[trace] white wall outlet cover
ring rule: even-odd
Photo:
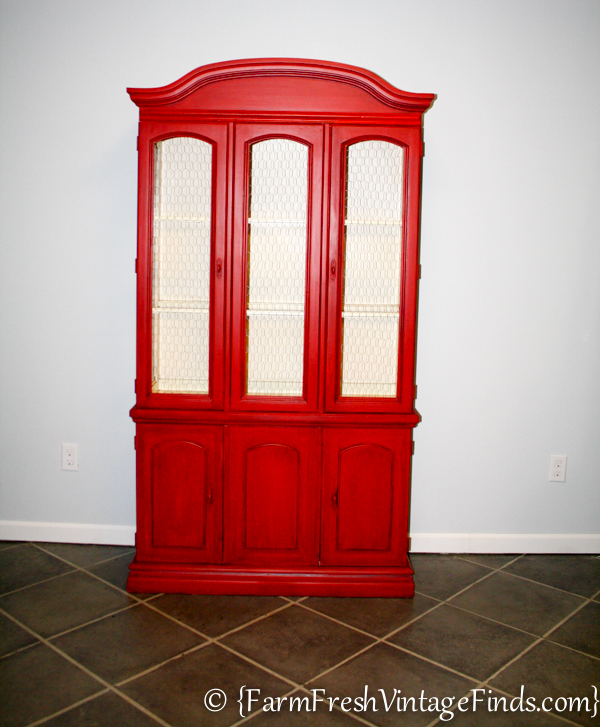
[[[551,455],[551,463],[549,481],[566,482],[566,477],[567,455]]]
[[[78,470],[78,445],[74,444],[62,443],[62,470],[70,470],[74,471]]]

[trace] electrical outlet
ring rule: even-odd
[[[566,476],[567,455],[551,455],[550,481],[565,482]]]
[[[62,443],[62,470],[78,470],[78,444],[70,444]]]

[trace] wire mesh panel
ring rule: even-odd
[[[246,393],[250,395],[285,396],[302,396],[303,388],[308,195],[308,147],[301,143],[285,139],[270,139],[253,144],[250,149],[250,187],[247,261],[246,360]]]
[[[212,144],[190,137],[178,137],[159,142],[155,146],[153,217],[153,256],[152,335],[153,347],[152,392],[192,393],[209,394],[209,379],[211,232]]]
[[[395,397],[397,392],[401,265],[402,243],[404,151],[399,145],[379,140],[357,142],[347,148],[343,275],[340,395],[344,397]]]

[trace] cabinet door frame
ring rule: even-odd
[[[227,427],[226,446],[228,464],[225,484],[224,517],[226,524],[223,563],[229,565],[248,565],[277,568],[296,565],[317,566],[319,550],[319,521],[321,466],[319,429],[311,427],[282,426],[276,427],[249,425],[232,425]],[[260,520],[260,513],[249,512],[247,482],[248,454],[272,446],[298,453],[298,473],[296,508],[296,548],[249,547],[247,541],[247,529],[248,517]]]
[[[331,137],[331,177],[330,224],[328,252],[325,411],[331,412],[400,413],[412,413],[414,402],[414,364],[418,270],[419,205],[421,161],[421,128],[412,127],[333,125]],[[379,140],[393,143],[404,148],[404,191],[399,319],[397,393],[395,397],[340,397],[341,361],[341,319],[343,286],[345,161],[347,147],[359,141]]]
[[[136,439],[137,479],[138,483],[137,498],[138,523],[136,541],[139,559],[161,562],[202,563],[222,563],[223,542],[223,427],[198,425],[138,425]],[[201,447],[205,454],[204,498],[205,547],[162,545],[154,543],[155,528],[158,520],[155,510],[155,489],[158,485],[155,480],[154,454],[159,446],[172,443],[189,444]],[[177,496],[186,497],[181,483],[174,483],[173,489]],[[195,493],[190,493],[193,502]]]
[[[136,383],[137,405],[156,409],[223,409],[225,374],[224,365],[226,273],[226,208],[228,127],[226,123],[164,122],[142,122],[139,138],[138,253],[136,268],[138,277],[137,298],[137,376]],[[209,394],[152,392],[152,360],[153,356],[152,309],[153,300],[152,289],[154,162],[154,147],[157,142],[180,137],[190,137],[210,143],[213,149],[211,229],[209,381]]]
[[[407,564],[407,543],[411,449],[411,430],[407,428],[326,428],[323,432],[323,479],[321,513],[321,566],[369,566],[378,567],[403,566]],[[344,493],[340,493],[341,458],[343,453],[364,445],[387,451],[391,454],[389,528],[389,549],[343,549],[339,547],[340,526],[352,529],[353,523],[340,523],[340,515]],[[370,526],[374,531],[381,523],[370,522]],[[365,491],[364,498],[369,499],[369,492]]]
[[[232,267],[231,403],[231,410],[250,411],[312,412],[317,409],[318,387],[321,232],[322,219],[324,126],[320,123],[289,124],[265,123],[236,123],[235,138],[234,209]],[[303,374],[303,396],[246,395],[246,284],[248,272],[247,247],[247,232],[249,184],[249,157],[251,144],[276,137],[302,143],[309,148],[309,166],[305,311]]]

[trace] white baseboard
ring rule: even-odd
[[[411,552],[450,553],[589,553],[600,554],[600,534],[497,534],[475,533],[411,533]],[[0,521],[0,540],[8,540],[133,546],[135,542],[135,526],[125,526],[67,523],[59,523],[16,521]]]
[[[10,521],[0,521],[0,540],[19,541],[52,542],[87,544],[118,545],[131,546],[135,544],[135,526],[100,525],[93,524]]]
[[[600,534],[498,534],[476,533],[411,533],[411,552],[452,553],[513,553],[582,554],[600,554]]]

